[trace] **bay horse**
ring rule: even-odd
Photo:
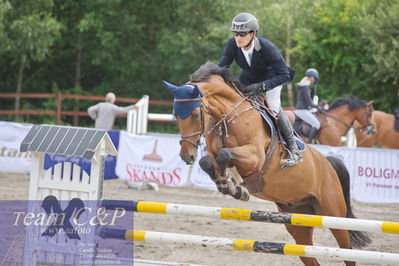
[[[331,146],[341,146],[341,137],[345,135],[350,128],[354,128],[356,132],[365,132],[366,135],[375,135],[375,130],[374,126],[371,122],[371,117],[373,110],[372,101],[367,102],[354,96],[347,96],[336,99],[330,106],[326,112],[322,112],[318,111],[316,114],[321,123],[319,131],[315,137],[316,143]],[[308,141],[306,135],[300,131],[304,130],[298,130],[299,125],[304,123],[297,116],[295,119],[294,127],[304,141]],[[353,123],[357,122],[356,127]]]
[[[207,62],[191,75],[189,83],[179,86],[164,82],[165,86],[171,91],[175,98],[174,109],[182,139],[180,153],[181,158],[188,164],[193,164],[196,157],[198,146],[201,136],[205,136],[206,145],[208,154],[200,159],[200,166],[217,185],[224,180],[226,168],[235,166],[244,181],[243,186],[251,187],[247,178],[258,173],[263,185],[257,190],[249,189],[250,194],[261,199],[274,202],[280,212],[290,212],[354,218],[350,203],[350,176],[344,164],[339,159],[332,157],[325,158],[319,151],[307,145],[303,155],[303,162],[284,170],[280,167],[280,148],[276,142],[276,135],[272,135],[272,130],[247,98],[242,96],[239,92],[240,85],[234,78],[229,68],[222,68],[213,63]],[[338,244],[342,248],[358,248],[366,246],[372,241],[365,232],[330,229]],[[297,244],[313,245],[313,227],[305,227],[290,225],[286,225],[287,230],[295,240]],[[315,258],[299,257],[305,265],[319,265]],[[355,265],[355,262],[345,261],[346,265]],[[271,150],[270,154],[264,151]],[[267,166],[265,170],[265,161]]]
[[[355,132],[357,141],[357,145],[360,147],[371,147],[376,146],[381,147],[385,147],[393,149],[399,149],[399,131],[395,129],[395,118],[393,114],[389,114],[381,111],[376,110],[372,112],[371,123],[375,126],[376,130],[376,134],[371,136],[366,134],[362,132]],[[358,124],[356,123],[353,125],[358,126]]]

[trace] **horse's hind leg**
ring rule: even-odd
[[[341,187],[336,187],[336,189],[331,189],[335,186],[326,186],[330,189],[324,189],[322,196],[325,199],[320,202],[321,214],[327,216],[342,217],[346,217],[346,207],[344,199],[342,193],[339,193]],[[348,230],[330,229],[340,248],[352,249],[351,248],[350,235]],[[355,265],[355,262],[344,261],[346,265]]]
[[[350,236],[348,231],[347,230],[331,229],[330,230],[334,236],[340,247],[341,248],[345,248],[350,249]],[[351,261],[344,261],[347,266],[352,266],[356,265],[356,263]]]
[[[305,245],[313,245],[313,227],[308,227],[289,225],[285,225],[286,228],[289,233],[294,239],[296,243],[296,244]],[[304,206],[292,209],[290,208],[284,208],[279,205],[277,205],[278,208],[280,212],[293,212],[298,213],[311,214],[314,212],[312,207],[308,206]],[[305,264],[303,265],[309,266],[320,265],[316,259],[314,258],[300,257],[301,261]]]

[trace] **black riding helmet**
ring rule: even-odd
[[[319,74],[317,70],[313,68],[310,68],[306,70],[305,75],[307,77],[313,77],[316,79],[316,83],[319,79]]]

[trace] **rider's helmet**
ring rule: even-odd
[[[316,79],[316,83],[319,79],[319,74],[317,70],[313,68],[310,68],[306,70],[305,75],[307,77],[313,77]]]
[[[249,13],[239,13],[233,18],[232,22],[231,31],[251,31],[258,32],[259,28],[259,25],[257,20],[256,17]]]

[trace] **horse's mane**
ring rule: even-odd
[[[333,110],[343,105],[348,104],[349,109],[351,110],[355,110],[361,108],[363,108],[367,106],[367,102],[363,100],[361,100],[356,97],[352,95],[348,95],[350,96],[346,96],[338,98],[331,104],[328,110],[329,111]]]
[[[190,75],[190,81],[195,82],[205,82],[209,81],[210,77],[213,75],[218,75],[222,77],[226,83],[232,83],[237,86],[238,90],[242,88],[242,84],[236,79],[232,73],[231,69],[227,67],[221,67],[216,64],[212,62],[206,62],[205,64],[201,65],[199,69],[197,69],[194,73]]]

